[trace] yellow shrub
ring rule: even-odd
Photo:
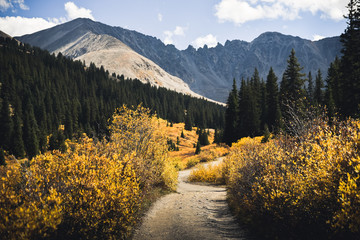
[[[199,155],[195,155],[195,156],[190,157],[187,159],[186,168],[190,168],[196,166],[199,162],[200,164],[200,159]]]
[[[8,168],[6,175],[0,179],[0,228],[1,238],[6,239],[31,239],[48,236],[49,233],[55,230],[62,219],[61,195],[54,188],[49,188],[45,190],[36,184],[36,179],[31,172],[20,166],[20,164],[14,164]]]
[[[334,126],[329,126],[324,121],[317,119],[313,127],[305,135],[298,139],[283,137],[278,140],[272,140],[265,144],[260,144],[259,141],[247,138],[242,139],[233,145],[225,163],[225,173],[231,199],[239,213],[251,221],[257,219],[261,216],[271,216],[272,221],[286,225],[291,229],[298,228],[298,230],[312,228],[316,231],[315,226],[320,229],[334,228],[338,230],[358,232],[360,228],[360,143],[360,121],[351,120]]]
[[[84,134],[77,142],[66,141],[67,149],[64,153],[57,151],[40,155],[33,159],[28,166],[13,165],[8,168],[6,175],[1,177],[0,184],[0,234],[7,239],[32,239],[55,236],[59,238],[104,239],[122,239],[128,237],[136,221],[143,201],[154,187],[161,187],[174,190],[177,182],[177,173],[172,164],[168,163],[166,140],[162,132],[158,131],[156,118],[150,116],[149,111],[141,107],[136,110],[131,110],[124,107],[115,112],[110,128],[111,132],[110,141],[95,142]]]
[[[191,171],[189,178],[189,181],[194,182],[206,182],[218,184],[223,184],[225,183],[223,169],[224,163],[220,163],[216,165],[214,165],[210,164],[206,166],[201,165],[196,169]]]

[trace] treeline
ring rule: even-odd
[[[315,74],[315,80],[311,71],[307,75],[302,72],[302,68],[298,62],[293,49],[290,54],[287,67],[278,86],[278,78],[275,74],[272,68],[270,68],[266,81],[260,79],[258,70],[256,68],[252,77],[246,80],[242,78],[240,88],[238,91],[235,79],[227,101],[227,107],[225,115],[225,127],[223,135],[223,141],[229,145],[242,137],[262,135],[268,132],[278,133],[281,130],[291,132],[293,117],[302,117],[302,115],[308,115],[309,109],[321,109],[326,106],[328,116],[330,120],[334,117],[338,117],[342,119],[349,117],[359,118],[360,113],[360,20],[359,7],[357,1],[350,1],[348,6],[349,12],[347,17],[348,21],[348,27],[341,36],[341,40],[343,44],[342,54],[341,58],[337,58],[329,65],[327,76],[325,80],[320,70]]]
[[[18,157],[31,157],[48,149],[61,149],[66,138],[72,138],[84,132],[90,136],[100,138],[108,136],[108,120],[113,113],[115,108],[123,105],[136,106],[141,103],[159,116],[172,122],[183,122],[186,116],[191,120],[191,124],[202,127],[221,128],[224,123],[224,107],[207,101],[165,89],[154,87],[149,84],[142,84],[139,80],[128,81],[122,76],[110,75],[103,67],[98,68],[92,63],[88,68],[81,61],[74,61],[59,54],[56,56],[38,48],[25,44],[20,44],[16,40],[0,38],[0,148]]]

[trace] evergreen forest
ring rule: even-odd
[[[0,38],[0,148],[17,157],[32,157],[49,149],[64,149],[64,139],[78,137],[82,132],[93,138],[101,138],[109,136],[108,129],[108,122],[117,107],[124,105],[137,107],[140,103],[144,107],[148,108],[159,117],[172,122],[184,122],[186,118],[189,125],[202,127],[223,128],[225,107],[214,103],[165,89],[142,83],[138,80],[130,80],[105,71],[103,67],[98,68],[92,63],[88,68],[81,61],[74,61],[60,54],[56,56],[48,52],[17,41],[9,38]]]
[[[349,117],[360,118],[360,20],[359,7],[357,1],[350,1],[348,6],[349,13],[346,17],[348,25],[341,37],[343,45],[342,56],[337,57],[330,65],[326,76],[319,70],[315,73],[303,73],[294,50],[292,50],[287,61],[287,67],[279,82],[279,76],[276,76],[272,68],[270,68],[266,79],[260,79],[258,71],[255,67],[253,74],[250,79],[241,79],[240,90],[234,78],[233,86],[227,100],[227,107],[225,115],[225,126],[223,134],[223,141],[229,145],[242,137],[265,135],[270,132],[276,134],[282,131],[295,135],[301,126],[300,119],[311,118],[311,115],[315,115],[325,111],[330,122],[334,117],[342,119]]]

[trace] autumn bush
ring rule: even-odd
[[[230,202],[232,206],[243,221],[255,227],[258,232],[263,231],[272,238],[277,237],[306,239],[323,238],[349,238],[358,236],[360,228],[360,120],[350,120],[343,122],[334,122],[330,126],[324,118],[316,118],[300,136],[292,137],[283,135],[274,140],[263,144],[256,140],[248,138],[241,140],[233,145],[225,162],[225,173]]]
[[[189,181],[194,182],[204,182],[216,184],[225,184],[224,167],[224,163],[222,162],[214,165],[213,164],[209,164],[206,166],[201,165],[196,169],[192,170],[189,177]]]
[[[0,233],[2,238],[7,239],[99,239],[124,239],[129,237],[136,222],[143,202],[150,194],[153,188],[158,188],[174,190],[176,186],[177,172],[167,159],[166,137],[157,126],[158,122],[155,116],[151,116],[148,109],[140,107],[133,111],[125,107],[116,110],[111,121],[110,128],[111,136],[108,141],[96,141],[84,135],[77,141],[66,141],[66,151],[62,152],[58,151],[49,152],[38,156],[29,162],[17,163],[6,167],[3,175],[0,180]]]

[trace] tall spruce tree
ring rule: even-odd
[[[341,61],[342,84],[341,88],[343,93],[341,100],[340,106],[341,113],[345,116],[359,116],[360,100],[360,5],[359,0],[351,0],[347,6],[348,10],[348,15],[344,17],[347,19],[347,27],[345,31],[341,36],[341,40],[343,44],[342,53],[343,55]]]
[[[39,152],[38,132],[38,128],[34,114],[33,105],[32,105],[29,100],[25,106],[23,135],[25,148],[27,155],[30,159],[37,155]]]
[[[306,92],[308,101],[311,104],[313,104],[314,90],[314,85],[311,71],[309,71],[307,81],[308,81],[307,90]]]
[[[6,95],[3,99],[2,103],[2,107],[0,113],[0,147],[4,149],[5,150],[9,150],[10,148],[13,131],[13,122],[11,114],[10,104]]]
[[[319,69],[316,76],[315,81],[314,98],[314,104],[317,105],[323,105],[324,101],[324,94],[323,90],[324,84],[321,71]]]
[[[187,111],[185,118],[185,127],[184,125],[185,130],[192,131],[192,125],[193,125],[190,113],[188,112]]]
[[[277,132],[279,130],[280,126],[281,113],[279,103],[279,92],[278,85],[277,83],[278,79],[274,72],[272,67],[271,67],[268,74],[266,83],[266,87],[267,109],[267,124],[269,128],[269,130],[273,132]]]
[[[256,96],[252,87],[251,81],[248,81],[242,80],[241,88],[239,92],[239,113],[238,134],[238,138],[250,136],[255,136],[260,134],[260,113],[258,107]]]
[[[291,53],[288,60],[287,59],[288,64],[283,76],[280,87],[280,96],[281,112],[284,122],[288,124],[292,117],[290,116],[289,111],[291,109],[297,113],[301,113],[305,110],[304,101],[305,94],[304,85],[305,80],[304,78],[305,74],[301,73],[302,68],[298,62],[297,58],[296,58],[294,49],[292,49]]]
[[[287,59],[288,64],[286,69],[283,75],[283,78],[281,84],[281,95],[282,99],[293,101],[297,101],[305,96],[304,88],[304,84],[305,80],[304,78],[305,74],[301,73],[302,69],[303,69],[298,62],[298,61],[295,55],[295,51],[296,50],[292,49],[288,61]]]
[[[330,65],[328,69],[327,77],[326,79],[325,100],[325,105],[327,106],[328,112],[330,118],[334,117],[336,112],[340,109],[337,108],[339,108],[342,97],[341,81],[340,62],[340,60],[337,56],[334,61]]]
[[[12,137],[11,146],[10,151],[17,157],[23,158],[24,157],[25,149],[23,141],[22,125],[21,120],[19,114],[19,112],[16,112],[14,116],[14,129]]]
[[[225,124],[224,131],[223,140],[226,144],[230,145],[237,140],[237,135],[238,113],[238,92],[235,78],[234,78],[231,92],[229,94],[227,101],[227,107],[225,113]]]

